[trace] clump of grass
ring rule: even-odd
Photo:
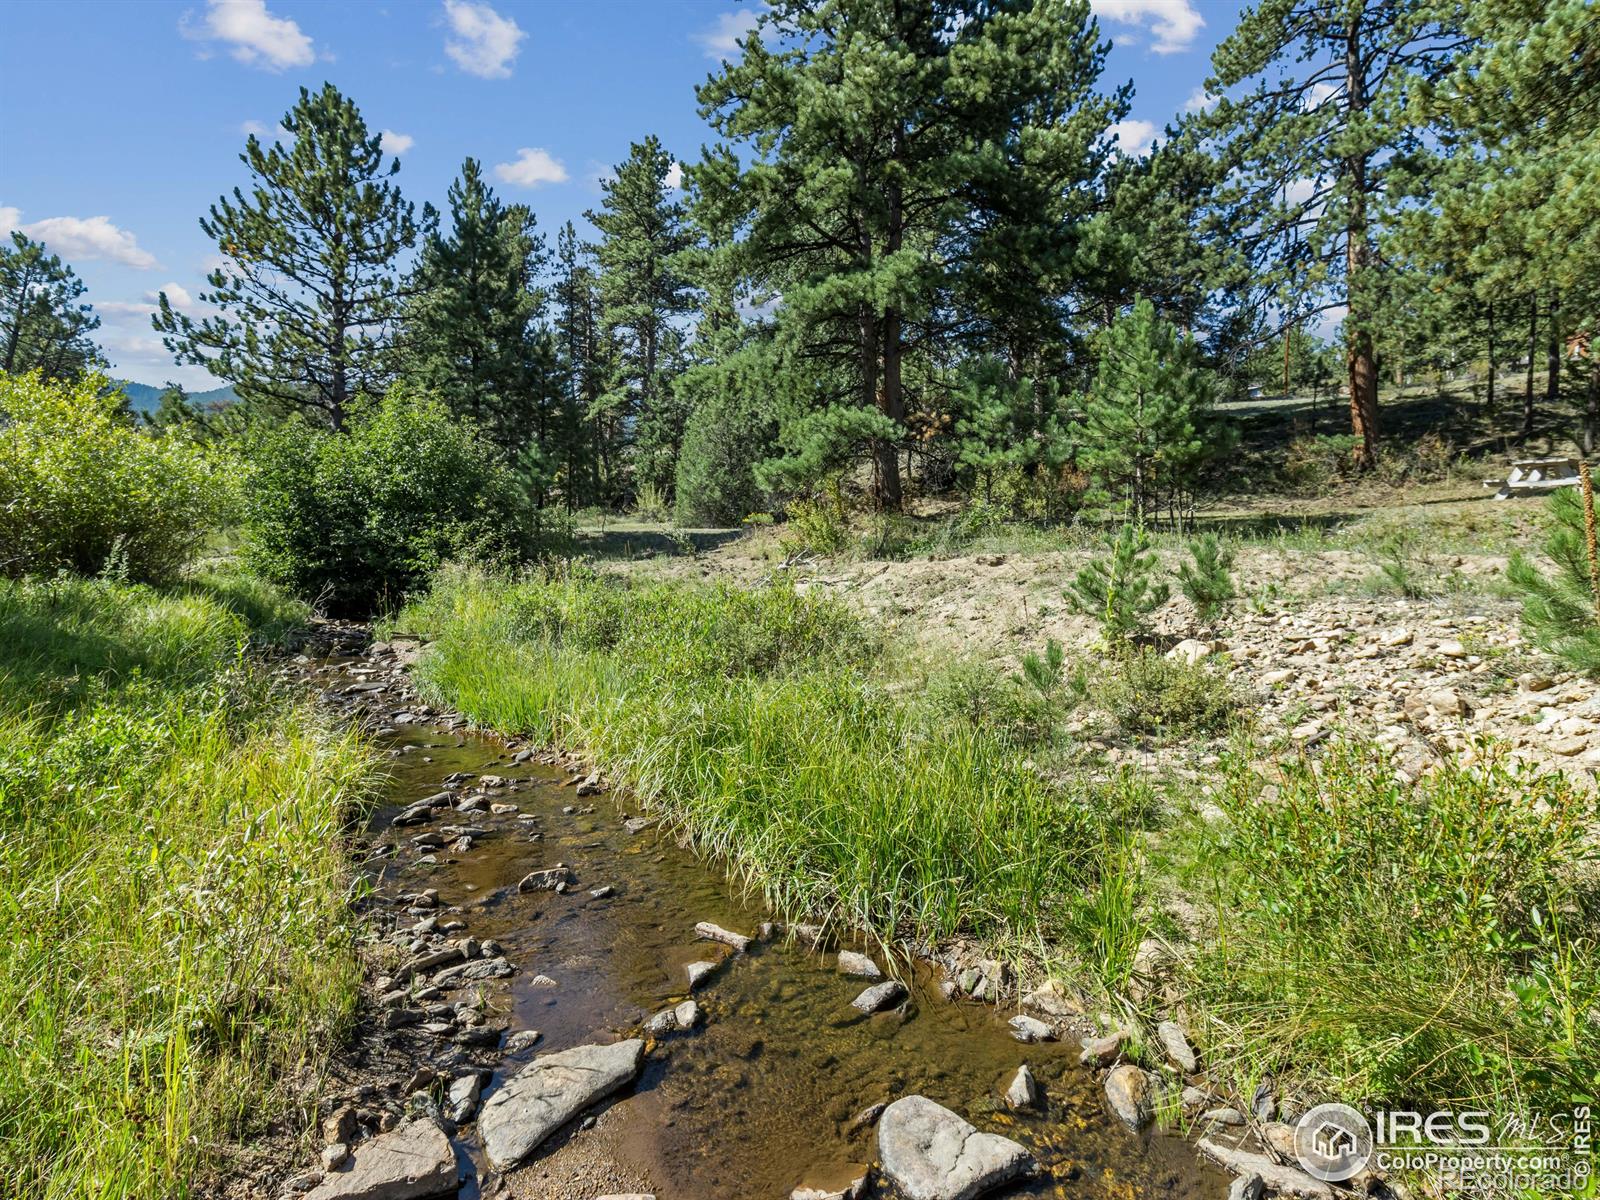
[[[164,1197],[201,1191],[215,1165],[205,1149],[260,1128],[285,1102],[279,1083],[289,1071],[314,1066],[354,1007],[358,974],[343,902],[348,882],[338,838],[346,806],[364,793],[374,762],[353,736],[330,731],[311,710],[273,693],[241,656],[250,626],[200,587],[171,595],[107,582],[0,583],[0,804],[0,1021],[0,1194],[21,1197]]]
[[[1089,690],[1093,703],[1107,713],[1124,733],[1135,735],[1178,736],[1222,733],[1240,720],[1245,699],[1223,673],[1205,664],[1166,658],[1157,650],[1145,648],[1134,651],[1101,675]]]
[[[872,677],[878,642],[840,604],[775,587],[752,591],[688,586],[628,588],[582,576],[507,584],[465,571],[438,578],[431,596],[402,613],[400,620],[437,638],[422,666],[423,685],[475,718],[498,728],[586,748],[692,840],[785,914],[823,916],[894,939],[970,933],[995,942],[1035,943],[1060,902],[1092,880],[1101,822],[1087,798],[1064,795],[1039,777],[1010,738],[979,722],[931,719],[923,697],[896,697]]]
[[[1589,873],[1591,800],[1562,778],[1511,765],[1485,748],[1479,764],[1446,766],[1413,787],[1399,783],[1380,753],[1357,743],[1340,743],[1319,762],[1288,765],[1273,781],[1236,760],[1214,800],[1225,818],[1185,839],[1193,882],[1214,898],[1219,936],[1193,957],[1192,998],[1204,1017],[1212,1061],[1316,1078],[1336,1093],[1376,1101],[1491,1107],[1535,1096],[1550,1110],[1589,1100],[1600,1077],[1600,1033],[1589,1016],[1600,1001],[1600,948]]]

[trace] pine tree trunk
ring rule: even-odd
[[[1537,295],[1529,300],[1528,359],[1525,382],[1523,423],[1521,432],[1524,439],[1532,437],[1534,430],[1534,390],[1535,362],[1537,354],[1537,332],[1538,312]]]
[[[1600,446],[1600,361],[1596,361],[1591,367],[1586,396],[1582,433],[1582,450],[1586,458],[1594,455]],[[1590,355],[1595,353],[1594,345],[1591,341]]]
[[[1558,401],[1560,395],[1561,349],[1559,315],[1560,309],[1559,293],[1552,290],[1548,308],[1547,349],[1547,377],[1545,397],[1548,402]]]
[[[901,339],[901,315],[899,309],[891,309],[886,312],[883,324],[884,335],[883,358],[883,383],[880,395],[880,409],[898,428],[904,421],[904,405],[902,379],[903,351]],[[895,444],[881,439],[878,449],[880,465],[878,507],[885,511],[899,511],[902,506],[902,491],[898,459]]]
[[[1487,350],[1488,372],[1486,405],[1488,414],[1492,417],[1496,411],[1496,381],[1497,369],[1496,330],[1494,316],[1494,306],[1492,300],[1487,306]]]
[[[1366,216],[1368,162],[1366,152],[1358,152],[1346,160],[1350,179],[1350,209],[1347,227],[1347,341],[1347,361],[1352,432],[1360,441],[1356,451],[1356,466],[1369,470],[1375,463],[1378,434],[1378,407],[1376,362],[1365,306],[1364,283],[1372,254]],[[1366,104],[1364,71],[1361,50],[1359,14],[1349,23],[1346,41],[1346,78],[1347,102],[1352,116],[1364,110]]]

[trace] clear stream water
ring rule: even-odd
[[[876,1157],[873,1128],[849,1132],[850,1118],[873,1103],[921,1092],[988,1130],[1026,1144],[1044,1168],[1038,1180],[1000,1196],[1220,1198],[1229,1183],[1180,1138],[1128,1132],[1108,1111],[1096,1076],[1078,1065],[1076,1042],[1020,1045],[1004,1025],[1012,1010],[942,998],[934,975],[922,964],[897,965],[911,998],[901,1011],[862,1017],[849,1004],[868,982],[839,975],[832,954],[779,940],[734,957],[696,995],[707,1019],[700,1029],[655,1040],[639,1082],[605,1113],[605,1153],[651,1185],[659,1200],[784,1200],[797,1185],[843,1185]],[[720,956],[724,948],[695,938],[695,922],[708,920],[752,936],[768,915],[755,897],[741,897],[722,875],[655,829],[630,835],[611,793],[580,799],[551,766],[510,763],[510,751],[497,740],[424,723],[397,725],[378,736],[395,754],[386,802],[372,817],[370,837],[399,846],[374,880],[381,893],[438,889],[441,916],[456,907],[471,936],[498,940],[518,973],[489,987],[494,1019],[544,1035],[534,1049],[504,1061],[509,1072],[531,1055],[635,1034],[648,1016],[687,997],[686,963]],[[451,772],[501,775],[509,785],[492,799],[515,803],[523,815],[449,814],[419,828],[391,829],[389,819],[403,806],[434,793]],[[409,837],[452,821],[490,830],[466,853],[437,850],[430,865]],[[1013,1115],[999,1098],[1021,1063],[1029,1063],[1047,1098],[1039,1111]],[[529,870],[566,863],[577,878],[572,892],[520,894],[515,885]],[[469,1125],[461,1135],[468,1156],[481,1165]],[[615,891],[601,900],[588,893],[604,884]],[[532,983],[541,973],[555,981],[554,987]],[[517,1195],[543,1194],[518,1182]],[[880,1181],[870,1195],[893,1195]]]

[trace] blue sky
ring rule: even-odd
[[[409,199],[440,203],[464,156],[482,159],[505,198],[530,204],[547,233],[599,203],[598,178],[638,139],[653,131],[680,158],[694,158],[710,134],[697,114],[694,90],[754,18],[755,6],[733,0],[69,0],[9,0],[0,47],[0,231],[21,228],[69,261],[84,280],[104,323],[99,337],[118,374],[152,384],[174,377],[194,389],[215,385],[202,370],[175,366],[148,325],[152,299],[164,288],[175,301],[198,298],[213,249],[196,222],[218,195],[247,180],[237,156],[248,131],[269,132],[303,87],[329,80],[354,99],[403,164],[398,179]],[[1104,86],[1132,79],[1137,91],[1121,143],[1134,152],[1198,94],[1214,44],[1230,30],[1241,6],[1233,0],[1091,0],[1104,34],[1114,42]]]

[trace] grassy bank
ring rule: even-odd
[[[303,614],[249,581],[217,576],[168,593],[101,581],[0,582],[0,916],[8,935],[0,941],[0,1194],[21,1197],[165,1197],[204,1193],[218,1166],[214,1148],[256,1132],[283,1107],[285,1077],[315,1065],[353,1009],[358,975],[343,904],[348,883],[339,840],[342,819],[371,781],[373,762],[353,735],[333,731],[309,708],[273,691],[243,655],[252,634],[280,630]]]
[[[858,619],[832,601],[799,597],[787,590],[609,582],[583,576],[510,583],[456,571],[400,616],[398,626],[436,639],[422,666],[424,686],[484,724],[584,750],[788,915],[829,916],[902,942],[967,935],[1071,978],[1100,1003],[1147,1021],[1182,1011],[1219,1081],[1230,1080],[1247,1098],[1263,1078],[1280,1094],[1428,1105],[1469,1102],[1505,1111],[1535,1100],[1559,1107],[1600,1091],[1600,1053],[1593,1014],[1600,1002],[1592,880],[1593,797],[1558,778],[1512,769],[1488,751],[1403,787],[1369,746],[1347,744],[1310,761],[1276,763],[1246,740],[1199,781],[1165,790],[1128,772],[1098,785],[1035,764],[1070,761],[1062,720],[1071,688],[1044,694],[969,662],[909,674]],[[1138,658],[1087,663],[1089,702],[1119,679],[1124,702],[1156,713],[1171,707],[1163,688],[1213,687],[1192,672],[1147,672]],[[1176,950],[1156,980],[1133,978],[1134,950],[1154,935]]]
[[[625,589],[587,576],[503,586],[481,576],[457,572],[440,578],[431,596],[400,615],[399,628],[425,630],[438,639],[423,668],[424,685],[483,723],[589,751],[691,837],[701,850],[719,856],[785,914],[830,918],[892,938],[974,933],[1008,945],[1037,944],[1042,925],[1091,889],[1115,797],[1106,793],[1069,794],[1045,784],[1002,735],[961,721],[931,721],[921,705],[882,686],[872,667],[883,648],[842,606],[777,588],[754,591],[660,585]]]

